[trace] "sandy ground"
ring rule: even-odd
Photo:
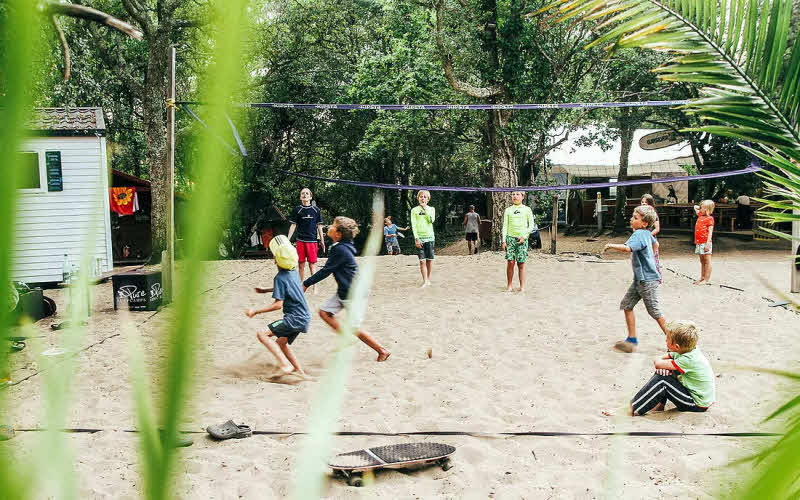
[[[718,401],[707,414],[668,412],[637,418],[607,418],[600,411],[622,407],[652,373],[652,359],[664,351],[664,337],[641,305],[637,309],[641,350],[630,356],[611,350],[612,343],[624,337],[624,321],[618,305],[633,275],[625,256],[530,253],[526,294],[504,292],[505,268],[502,254],[489,252],[467,257],[465,243],[442,250],[434,265],[433,286],[420,291],[416,256],[381,257],[364,327],[393,352],[387,363],[376,363],[374,354],[364,346],[357,346],[338,430],[375,432],[452,431],[491,433],[525,431],[586,433],[570,437],[438,436],[334,437],[334,452],[401,442],[442,441],[457,447],[452,470],[383,471],[371,487],[358,489],[332,479],[325,490],[328,498],[592,498],[614,496],[629,498],[704,498],[725,494],[748,467],[730,468],[725,464],[757,449],[770,439],[691,436],[672,438],[595,436],[590,434],[615,431],[722,432],[774,431],[779,427],[761,421],[788,398],[782,379],[741,368],[748,365],[798,371],[800,314],[768,304],[789,288],[787,251],[777,245],[719,239],[715,243],[713,286],[691,285],[700,268],[686,237],[661,237],[664,277],[660,298],[668,319],[693,319],[701,328],[700,345],[716,369]],[[292,348],[313,379],[304,382],[294,376],[274,378],[276,365],[254,335],[278,314],[246,319],[243,308],[264,304],[266,296],[251,292],[255,285],[269,285],[276,270],[270,261],[226,261],[210,263],[204,309],[197,314],[200,327],[197,374],[193,402],[181,428],[194,432],[231,418],[263,431],[303,431],[336,343],[331,331],[314,315],[309,333],[300,336]],[[68,434],[82,498],[137,498],[140,493],[137,435],[123,430],[134,429],[127,341],[120,328],[124,315],[113,310],[110,282],[95,288],[94,309],[78,355],[68,422],[71,427],[102,429],[94,434]],[[289,494],[295,461],[304,440],[299,436],[260,436],[215,443],[199,432],[192,447],[182,449],[175,494],[184,498],[282,498]],[[49,331],[51,322],[63,320],[61,313],[34,325],[47,338],[29,341],[29,348],[14,356],[13,380],[21,382],[5,390],[10,411],[3,421],[19,429],[43,426],[43,376],[37,352],[59,344],[59,333]],[[172,309],[128,315],[145,350],[150,377],[157,378]],[[27,457],[42,434],[23,431],[0,448]],[[608,240],[587,242],[585,237],[559,238],[559,251],[597,253]],[[336,289],[331,276],[309,300],[313,311]],[[60,290],[49,290],[62,311],[65,302]]]

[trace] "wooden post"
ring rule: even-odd
[[[551,243],[550,254],[556,254],[557,227],[558,221],[558,195],[554,195],[552,199],[553,201],[552,219],[551,232]]]
[[[792,234],[793,238],[792,245],[792,255],[793,257],[791,263],[791,293],[800,293],[800,271],[798,268],[800,261],[797,260],[800,255],[800,221],[796,220],[792,222]],[[796,215],[800,215],[800,209],[796,209],[792,212]]]
[[[168,304],[172,301],[174,280],[174,238],[175,234],[174,227],[174,178],[175,156],[175,115],[176,81],[176,47],[170,46],[170,60],[167,105],[167,130],[168,158],[167,181],[168,188],[167,207],[167,233],[165,259],[162,259],[163,298],[163,302]]]

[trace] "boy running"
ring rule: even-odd
[[[283,373],[287,374],[293,372],[304,375],[302,368],[289,346],[299,334],[307,331],[310,321],[309,309],[302,290],[296,269],[298,262],[297,253],[286,236],[278,235],[270,241],[269,246],[279,271],[274,278],[273,298],[274,302],[269,306],[262,309],[246,309],[245,314],[250,318],[258,314],[266,313],[282,309],[284,314],[283,318],[268,324],[269,331],[257,331],[257,338],[277,360]]]
[[[604,252],[610,249],[622,252],[632,253],[631,259],[633,268],[634,279],[627,292],[620,303],[620,309],[624,311],[628,335],[626,339],[615,344],[615,348],[628,353],[633,352],[638,345],[635,317],[633,307],[642,299],[651,317],[656,320],[662,330],[666,334],[666,321],[660,309],[658,289],[661,277],[656,266],[654,255],[658,248],[658,244],[651,232],[656,215],[654,208],[647,205],[641,205],[636,207],[630,220],[630,224],[634,232],[625,244],[605,244]]]
[[[340,330],[340,326],[334,315],[346,308],[348,294],[352,280],[357,270],[357,264],[355,258],[356,250],[353,244],[354,237],[359,233],[356,222],[349,218],[340,216],[335,218],[333,225],[329,226],[327,236],[335,242],[330,249],[330,253],[324,267],[303,282],[303,291],[324,279],[332,273],[337,284],[337,291],[320,307],[319,314],[322,320],[338,333]],[[377,342],[374,338],[359,328],[355,334],[359,339],[378,353],[377,362],[383,362],[392,354]],[[354,318],[354,325],[358,328],[358,320]]]

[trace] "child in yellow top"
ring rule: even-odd
[[[506,251],[507,269],[507,292],[512,291],[512,284],[514,272],[514,263],[517,262],[520,292],[524,292],[525,285],[524,268],[528,253],[528,238],[533,227],[534,219],[530,207],[522,204],[524,193],[516,190],[512,195],[512,205],[505,210],[503,218],[502,237],[502,248]]]
[[[422,282],[421,289],[431,284],[430,283],[433,261],[435,257],[434,250],[435,237],[433,224],[436,216],[434,207],[428,206],[430,195],[429,191],[425,190],[418,191],[417,197],[419,205],[411,210],[411,227],[415,239],[415,243],[418,253]]]

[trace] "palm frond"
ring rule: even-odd
[[[800,132],[796,125],[800,108],[800,37],[789,52],[787,45],[792,11],[791,0],[724,0],[556,0],[538,12],[555,12],[556,21],[595,22],[597,35],[586,47],[603,46],[608,50],[620,48],[645,48],[676,53],[675,57],[656,70],[662,80],[702,84],[701,98],[684,106],[685,112],[698,115],[709,123],[698,130],[758,144],[763,143],[774,146],[771,155],[786,156],[786,151],[800,151]],[[790,52],[788,64],[783,63]]]

